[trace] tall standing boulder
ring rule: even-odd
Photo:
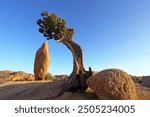
[[[87,85],[96,93],[99,98],[100,99],[102,99],[107,100],[105,99],[112,100],[132,100],[137,99],[137,95],[136,91],[135,84],[132,79],[128,74],[121,70],[117,69],[107,69],[97,73],[91,77],[87,80]]]
[[[45,80],[45,76],[47,72],[50,61],[49,53],[48,48],[48,42],[46,42],[48,41],[44,42],[42,46],[40,47],[36,53],[34,65],[34,68],[35,80]]]

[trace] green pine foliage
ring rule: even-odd
[[[37,24],[40,26],[39,31],[41,33],[45,36],[43,37],[46,37],[47,40],[52,39],[58,40],[59,39],[63,37],[69,37],[67,38],[72,39],[72,37],[74,33],[74,29],[72,28],[68,28],[66,25],[66,21],[60,18],[54,13],[50,15],[49,14],[47,11],[45,11],[41,13],[42,18],[37,21]]]

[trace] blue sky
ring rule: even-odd
[[[33,69],[35,54],[37,50],[46,39],[38,32],[38,27],[36,22],[40,17],[40,13],[43,11],[49,11],[49,13],[55,13],[59,16],[67,21],[67,27],[73,27],[75,31],[73,38],[83,49],[83,55],[84,63],[86,70],[90,65],[93,70],[100,71],[104,69],[111,68],[118,68],[123,70],[130,74],[135,75],[150,75],[150,7],[150,0],[37,0],[1,0],[0,3],[0,64],[0,70],[16,70],[28,72],[33,73]],[[54,74],[70,74],[72,70],[72,56],[69,50],[62,43],[57,43],[53,40],[49,40],[50,64],[48,71]]]

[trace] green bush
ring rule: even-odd
[[[49,73],[46,73],[45,80],[53,80],[54,78],[54,77],[51,73],[47,72]]]

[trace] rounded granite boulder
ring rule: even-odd
[[[121,70],[117,69],[107,69],[102,71],[101,71],[96,74],[88,79],[87,81],[87,85],[96,93],[99,98],[99,99],[106,100],[133,100],[137,99],[137,95],[136,91],[135,84],[132,79],[128,74]]]

